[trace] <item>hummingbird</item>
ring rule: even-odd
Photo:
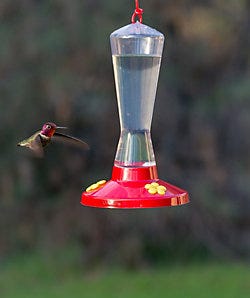
[[[42,127],[42,129],[36,132],[28,138],[18,143],[17,146],[21,146],[26,147],[32,150],[37,157],[42,157],[44,154],[44,150],[43,148],[48,145],[51,141],[52,140],[65,142],[70,143],[74,145],[82,146],[85,149],[89,149],[89,148],[88,144],[81,140],[72,136],[64,134],[57,132],[57,129],[67,129],[67,127],[61,127],[52,122],[46,122]]]

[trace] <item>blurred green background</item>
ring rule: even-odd
[[[144,11],[144,23],[162,32],[166,37],[152,126],[152,137],[160,177],[189,191],[192,203],[181,207],[143,210],[105,210],[83,207],[79,203],[82,190],[95,181],[110,178],[119,135],[119,125],[109,40],[110,33],[129,23],[135,1],[93,0],[1,0],[0,5],[0,181],[0,298],[59,297],[205,297],[250,297],[249,269],[250,249],[250,137],[250,5],[248,0],[169,0],[139,1]],[[48,120],[69,127],[72,135],[82,138],[90,144],[91,150],[87,153],[75,148],[54,144],[47,148],[45,158],[41,160],[32,157],[22,148],[16,147],[17,142],[28,136]]]

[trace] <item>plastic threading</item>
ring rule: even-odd
[[[142,23],[142,19],[143,9],[139,7],[139,0],[135,0],[135,9],[133,14],[131,18],[131,22],[134,23],[136,22],[136,18],[138,18],[140,23]]]

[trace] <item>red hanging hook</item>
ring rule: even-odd
[[[143,9],[139,7],[139,0],[135,0],[135,9],[133,14],[131,18],[131,22],[134,23],[136,22],[136,17],[140,18],[139,19],[139,22],[142,23],[142,19]]]

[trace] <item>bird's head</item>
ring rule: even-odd
[[[44,124],[41,131],[41,134],[45,135],[47,137],[52,137],[55,132],[57,128],[57,125],[56,124],[51,122],[48,122]]]
[[[44,124],[41,131],[41,134],[45,135],[47,137],[52,137],[54,134],[57,128],[58,129],[66,129],[66,127],[60,127],[55,124],[56,123],[50,122],[48,122]]]

